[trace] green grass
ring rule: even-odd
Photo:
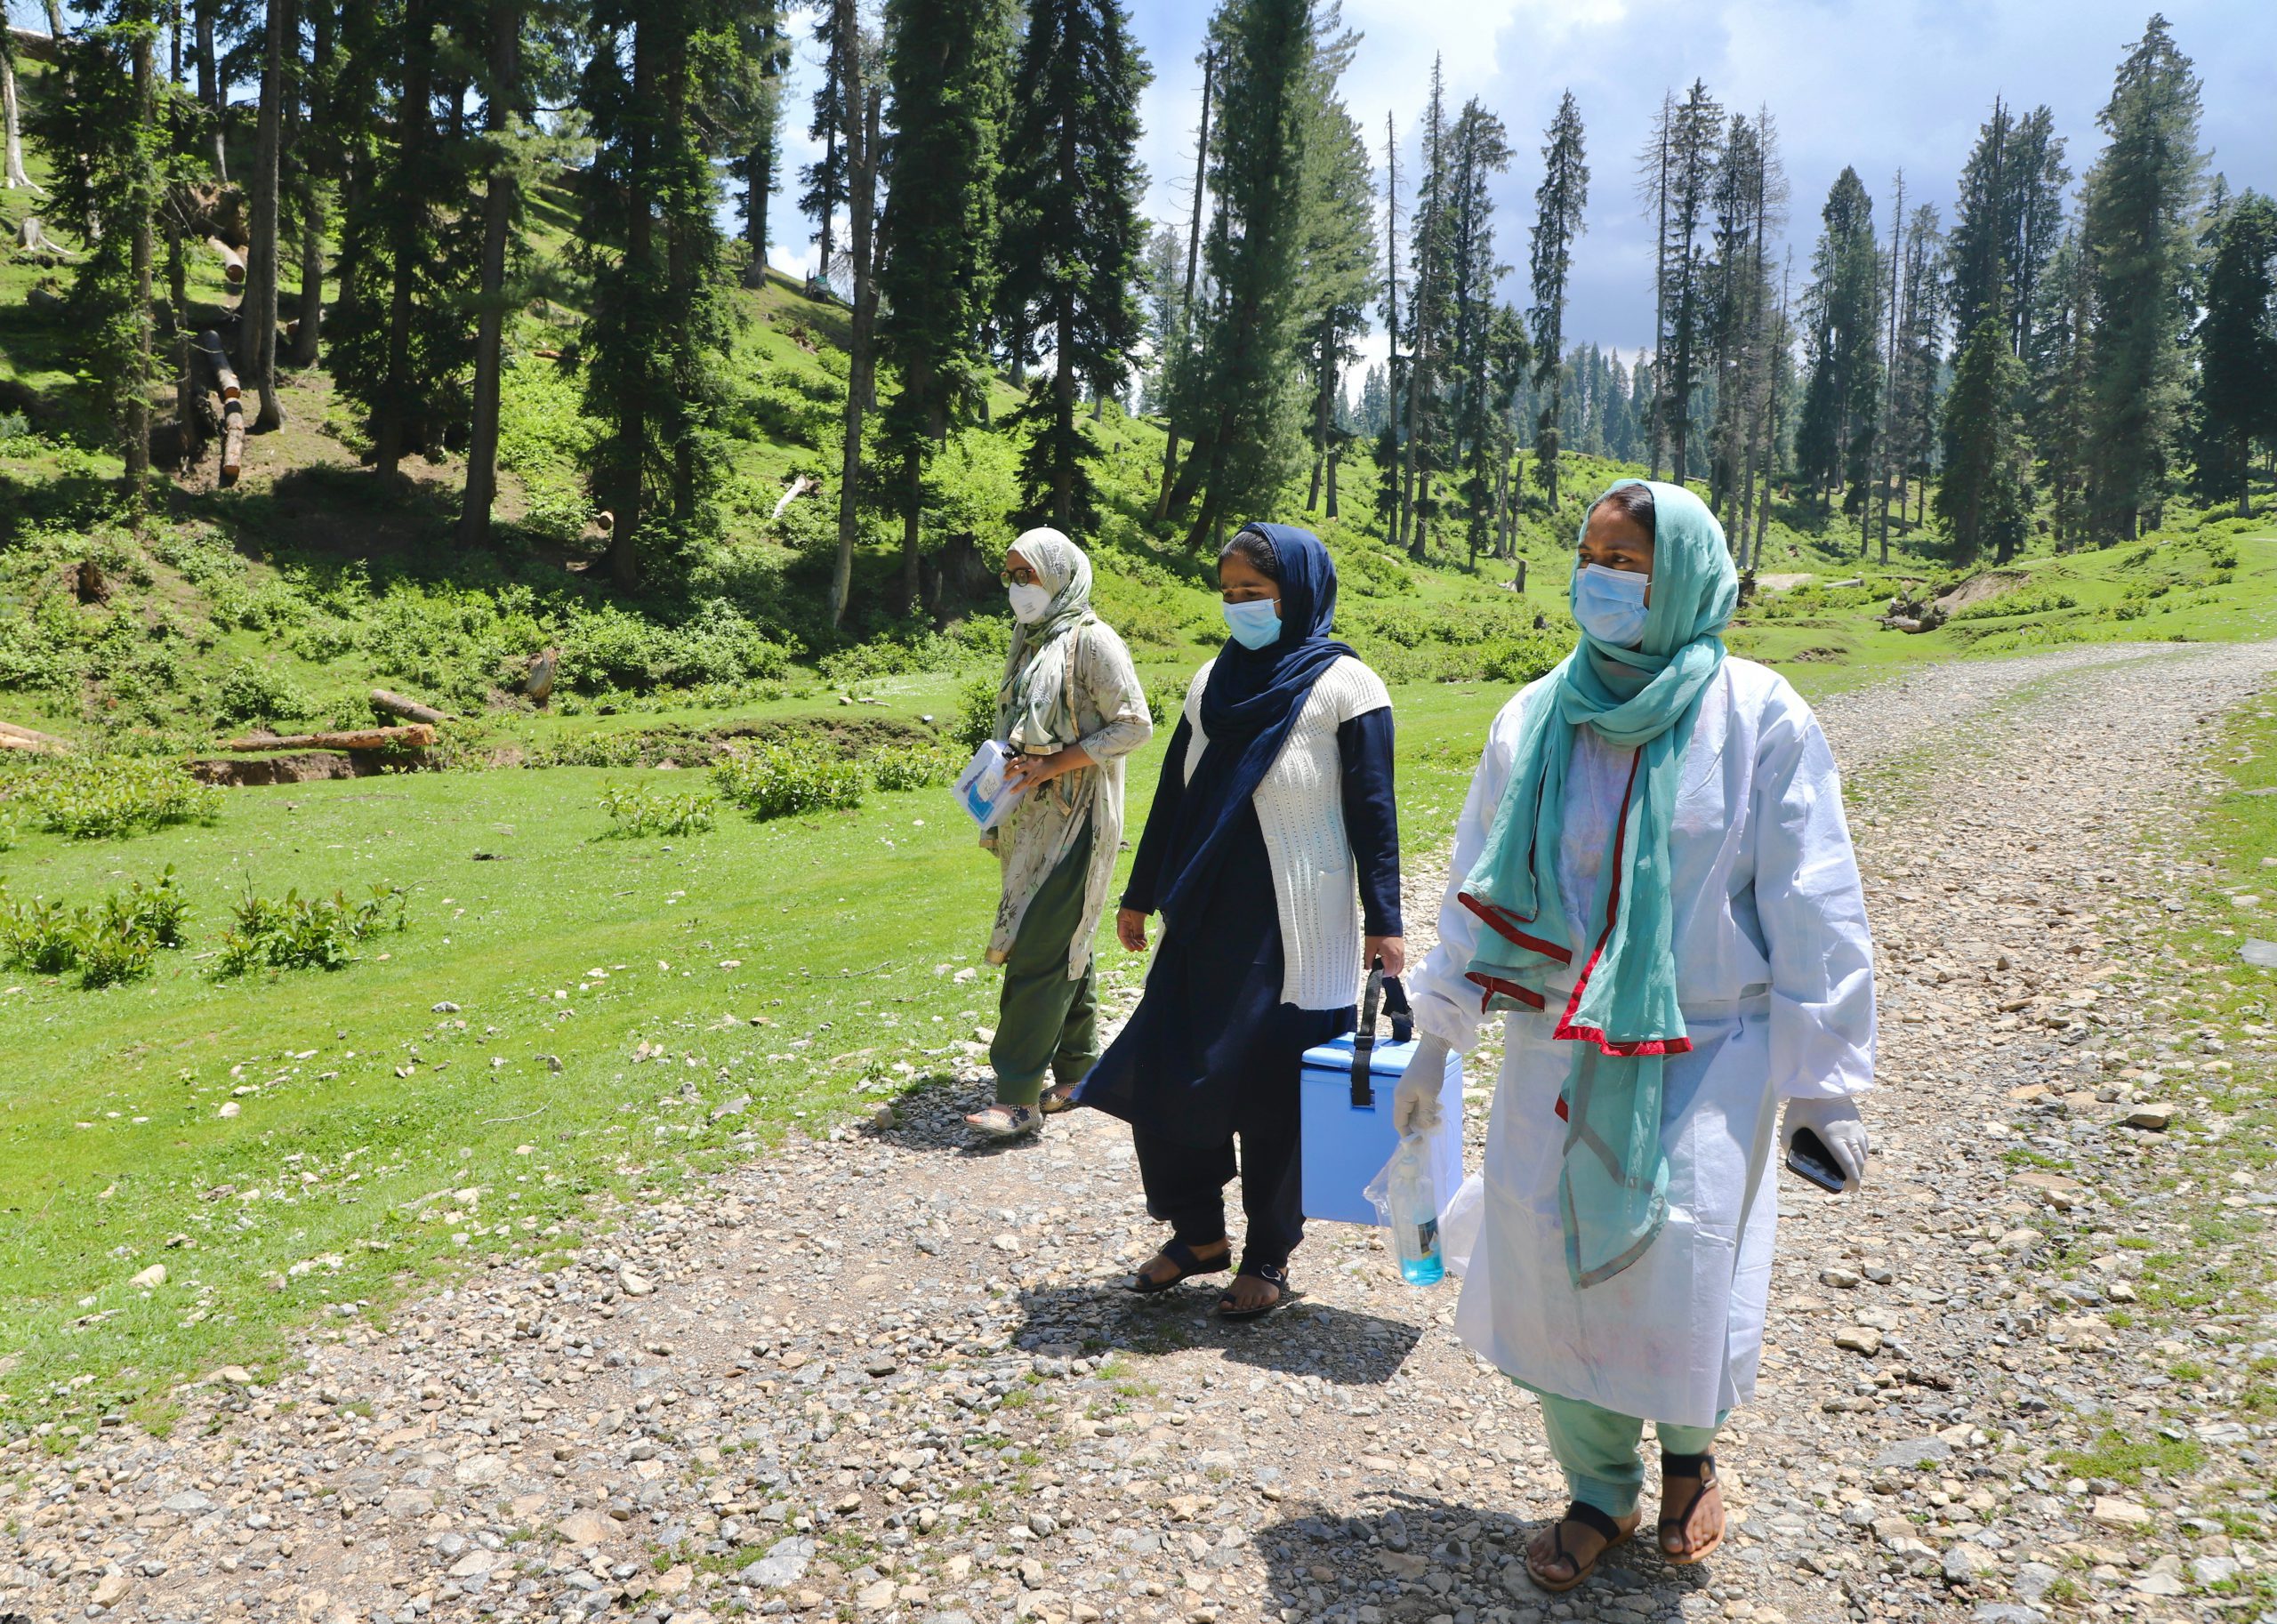
[[[11,1419],[109,1413],[162,1393],[172,1379],[274,1355],[286,1327],[351,1311],[382,1316],[399,1293],[458,1257],[550,1243],[601,1188],[664,1188],[723,1156],[752,1155],[794,1125],[812,1130],[965,1062],[956,1045],[994,1020],[995,973],[981,965],[996,869],[942,791],[871,795],[859,811],[759,824],[723,808],[713,831],[683,839],[605,840],[604,785],[692,789],[691,774],[564,769],[397,776],[230,793],[217,821],[98,844],[29,832],[4,862],[12,894],[85,900],[173,864],[194,907],[187,952],[164,954],[155,978],[101,993],[23,974],[0,978],[0,1049],[12,1058],[0,1097],[0,1290],[9,1299],[0,1412]],[[243,890],[362,893],[374,882],[407,888],[409,929],[364,942],[349,968],[215,981],[205,955]],[[1431,686],[1398,692],[1403,815],[1415,850],[1446,837],[1500,688]],[[1129,788],[1134,822],[1148,804],[1167,733],[1138,759]],[[1139,968],[1102,935],[1101,964],[1111,984],[1132,985]],[[152,1292],[127,1282],[160,1261],[169,1279]],[[747,1094],[748,1110],[714,1123],[712,1110]]]
[[[2165,1477],[2181,1476],[2195,1469],[2202,1459],[2202,1447],[2193,1440],[2135,1436],[2114,1429],[2103,1433],[2088,1450],[2061,1450],[2052,1452],[2051,1460],[2057,1468],[2078,1477],[2106,1480],[2131,1485],[2142,1483],[2146,1470]]]

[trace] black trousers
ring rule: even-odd
[[[1260,1267],[1284,1269],[1303,1233],[1299,1081],[1302,1049],[1292,1049],[1245,1080],[1232,1135],[1216,1145],[1195,1146],[1134,1124],[1134,1146],[1150,1215],[1171,1224],[1176,1240],[1197,1249],[1227,1235],[1225,1187],[1238,1176],[1247,1227],[1241,1266],[1251,1274]]]

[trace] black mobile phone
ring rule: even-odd
[[[1839,1194],[1845,1189],[1847,1179],[1843,1170],[1822,1139],[1811,1129],[1800,1128],[1794,1135],[1790,1145],[1787,1158],[1788,1168],[1806,1181],[1830,1193]]]

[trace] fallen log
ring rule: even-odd
[[[797,498],[815,487],[815,481],[801,473],[778,499],[770,515],[770,522],[779,520],[786,508]]]
[[[60,754],[68,752],[71,747],[68,741],[14,724],[0,722],[0,747],[37,753]]]
[[[432,725],[418,723],[406,725],[286,736],[255,735],[223,742],[221,748],[231,752],[322,749],[351,751],[426,747],[434,744],[435,733]]]
[[[238,379],[217,330],[209,329],[198,334],[197,344],[200,358],[213,380],[213,387],[225,401],[237,399],[240,394]]]
[[[412,722],[439,724],[453,720],[448,713],[384,689],[374,689],[370,695],[370,702],[375,710],[404,718]]]
[[[217,237],[211,237],[207,239],[209,245],[222,258],[224,279],[231,287],[242,285],[245,277],[245,259],[244,252],[233,246]]]
[[[232,396],[225,404],[221,473],[222,484],[233,484],[241,473],[245,435],[245,430],[241,402]]]

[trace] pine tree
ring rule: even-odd
[[[737,109],[742,125],[740,166],[743,187],[740,200],[746,253],[743,278],[745,287],[764,287],[768,257],[768,213],[777,180],[784,109],[783,93],[791,58],[791,43],[778,0],[764,0],[747,8],[737,21],[742,56],[750,76],[738,85]]]
[[[1997,301],[1968,338],[1958,359],[1943,414],[1943,470],[1935,502],[1958,564],[1970,564],[1990,548],[1998,562],[2007,562],[2024,543],[2031,508],[2028,454],[2016,402],[2027,382],[2025,369],[2009,350],[2010,328]]]
[[[278,429],[284,422],[277,374],[276,335],[279,300],[281,160],[285,102],[294,94],[287,75],[287,52],[297,64],[298,34],[292,0],[268,0],[264,7],[263,38],[254,169],[248,192],[248,245],[245,254],[245,278],[239,308],[237,366],[242,382],[258,394],[260,403],[253,427],[262,430]]]
[[[1846,167],[1834,183],[1822,213],[1822,231],[1814,259],[1814,281],[1806,297],[1810,372],[1798,430],[1797,455],[1801,474],[1819,490],[1822,504],[1847,480],[1845,511],[1863,515],[1880,384],[1881,258],[1875,238],[1871,200],[1854,168]]]
[[[1203,80],[1189,221],[1183,255],[1183,290],[1179,299],[1171,346],[1166,351],[1163,368],[1167,432],[1155,517],[1158,522],[1167,518],[1173,501],[1181,435],[1187,420],[1201,409],[1196,366],[1196,338],[1201,327],[1195,291],[1202,259],[1202,231],[1208,190],[1207,175],[1218,50],[1214,40],[1206,40],[1202,55]]]
[[[1589,179],[1582,125],[1575,99],[1568,88],[1544,137],[1542,180],[1536,190],[1537,215],[1531,243],[1532,329],[1536,390],[1547,390],[1537,421],[1534,445],[1539,480],[1553,511],[1557,505],[1564,315],[1574,242],[1585,229]]]
[[[801,172],[807,189],[798,203],[801,211],[816,221],[817,247],[817,278],[827,286],[834,277],[835,216],[850,204],[849,145],[859,142],[860,131],[852,131],[849,143],[849,118],[861,119],[860,99],[849,93],[849,80],[865,77],[852,54],[861,49],[857,26],[845,24],[834,2],[819,6],[814,36],[823,53],[822,77],[812,99],[809,137],[821,145],[820,157]]]
[[[483,85],[487,152],[471,411],[471,430],[457,535],[463,546],[480,546],[488,540],[492,504],[495,495],[504,326],[509,314],[508,256],[522,208],[516,158],[507,138],[527,112],[523,103],[520,41],[524,0],[490,0],[487,20],[490,51],[487,78]]]
[[[2084,236],[2093,257],[2096,321],[2088,403],[2089,521],[2096,533],[2107,540],[2128,540],[2163,501],[2184,397],[2190,275],[2194,254],[2188,230],[2200,197],[2202,158],[2198,149],[2199,80],[2174,43],[2166,19],[2156,14],[2119,70],[2113,94],[2097,119],[2109,139],[2083,187]]]
[[[1228,0],[1211,21],[1223,93],[1211,145],[1211,189],[1219,203],[1204,250],[1215,295],[1197,355],[1191,448],[1173,489],[1169,512],[1180,515],[1197,493],[1203,497],[1188,535],[1197,547],[1227,520],[1267,511],[1302,462],[1304,444],[1297,354],[1307,325],[1301,277],[1307,183],[1304,143],[1315,120],[1310,99],[1318,94],[1315,6],[1310,0]]]
[[[1040,381],[1013,422],[1034,431],[1022,464],[1027,511],[1068,532],[1095,522],[1095,492],[1084,463],[1102,454],[1076,414],[1080,384],[1103,395],[1118,390],[1143,332],[1134,292],[1148,273],[1140,264],[1146,240],[1138,207],[1143,173],[1137,161],[1138,101],[1153,74],[1132,40],[1122,0],[1030,0],[1003,141],[1001,305],[1009,311],[1010,334],[1048,335],[1055,369],[1050,381]],[[1158,318],[1166,326],[1174,316],[1175,285],[1155,290]],[[1159,243],[1153,245],[1155,275],[1166,271]],[[1175,236],[1166,245],[1175,262]]]
[[[2216,229],[2204,290],[2204,310],[2196,334],[2201,358],[2192,422],[2196,488],[2209,503],[2234,500],[2240,517],[2250,517],[2250,462],[2255,441],[2277,442],[2277,204],[2249,189],[2233,202]]]
[[[584,183],[579,251],[596,290],[583,333],[586,411],[606,426],[587,458],[587,473],[596,498],[612,517],[607,572],[621,591],[659,577],[672,543],[705,526],[704,502],[720,474],[717,420],[724,390],[720,368],[729,338],[723,240],[716,220],[719,188],[708,112],[721,103],[720,76],[736,63],[732,0],[598,0],[592,17],[604,39],[587,63],[579,96],[597,144]]]
[[[1404,380],[1400,353],[1401,330],[1399,305],[1400,277],[1398,250],[1400,215],[1397,140],[1395,117],[1388,110],[1386,117],[1384,238],[1386,253],[1382,308],[1388,350],[1385,370],[1386,396],[1382,420],[1377,430],[1376,460],[1380,474],[1375,506],[1392,546],[1402,547],[1406,541],[1406,518],[1400,470],[1402,443],[1400,406]]]
[[[2034,348],[2028,360],[2030,380],[2028,427],[2038,458],[2039,483],[2050,497],[2050,523],[2059,551],[2067,551],[2088,536],[2088,431],[2094,318],[2094,275],[2090,256],[2074,234],[2059,244],[2040,285],[2040,310],[2033,323]]]
[[[1465,507],[1468,546],[1474,559],[1486,542],[1496,483],[1493,478],[1496,419],[1509,400],[1509,388],[1500,387],[1500,375],[1507,367],[1508,342],[1497,340],[1495,288],[1509,267],[1497,262],[1491,178],[1507,171],[1512,157],[1504,124],[1474,98],[1464,108],[1452,132],[1449,226],[1449,285],[1452,306],[1449,369],[1451,436],[1449,464],[1464,471],[1458,493]]]
[[[1333,88],[1345,55],[1340,50],[1318,56],[1314,73],[1325,83],[1311,100],[1314,125],[1306,136],[1307,173],[1302,299],[1307,310],[1304,362],[1313,380],[1312,448],[1307,512],[1321,506],[1324,487],[1327,517],[1339,516],[1337,464],[1341,440],[1335,419],[1346,366],[1356,357],[1356,341],[1369,330],[1365,310],[1375,292],[1372,209],[1373,179],[1364,135]]]
[[[2064,192],[2072,179],[2064,160],[2064,141],[2053,132],[2053,112],[2044,105],[2019,118],[1997,100],[1992,114],[1983,125],[1961,176],[1959,209],[1949,243],[1950,300],[1958,333],[1969,334],[1996,301],[2009,311],[2013,351],[2021,357],[2030,352],[2029,334],[2040,282],[2062,228]]]
[[[865,421],[873,389],[877,308],[877,189],[881,165],[881,111],[885,90],[872,70],[872,62],[881,53],[860,30],[856,0],[831,0],[833,35],[846,43],[841,66],[845,102],[851,114],[845,125],[844,158],[849,213],[851,312],[848,351],[848,384],[841,414],[840,493],[829,607],[832,629],[841,628],[851,601],[851,560],[859,529],[865,466]]]
[[[1906,239],[1896,327],[1897,337],[1890,369],[1890,457],[1899,477],[1898,514],[1903,528],[1907,478],[1922,490],[1935,470],[1938,442],[1939,381],[1943,362],[1941,337],[1944,326],[1944,291],[1939,277],[1945,249],[1937,210],[1926,205],[1913,211]]]
[[[1403,469],[1409,555],[1420,560],[1425,555],[1428,522],[1437,513],[1430,481],[1441,464],[1438,447],[1449,357],[1452,300],[1450,278],[1452,210],[1448,202],[1452,183],[1450,130],[1445,117],[1443,64],[1436,58],[1423,142],[1423,175],[1417,194],[1410,260],[1412,275],[1409,310]]]
[[[1697,79],[1681,103],[1676,104],[1666,138],[1667,171],[1661,302],[1667,311],[1667,342],[1656,367],[1661,409],[1671,456],[1671,480],[1680,484],[1691,478],[1694,401],[1710,342],[1711,301],[1707,275],[1707,256],[1699,239],[1709,212],[1722,125],[1721,109]]]
[[[881,354],[897,369],[900,388],[881,416],[887,452],[898,464],[904,543],[897,613],[907,614],[918,593],[926,468],[952,426],[969,418],[986,371],[983,328],[994,307],[997,269],[999,138],[1006,112],[1010,18],[1006,0],[890,0],[887,12],[888,138],[883,159],[891,182],[881,222],[887,248],[879,270]]]
[[[68,305],[68,330],[91,403],[112,426],[124,462],[125,496],[139,526],[149,462],[149,396],[152,379],[153,233],[165,135],[155,73],[156,9],[149,0],[123,0],[96,26],[55,38],[59,73],[68,76],[71,93],[50,97],[31,120],[31,134],[50,157],[58,207],[67,219],[87,222],[86,245],[74,273]]]
[[[436,126],[433,114],[438,20],[433,0],[406,0],[393,18],[371,13],[368,58],[391,64],[398,74],[391,141],[375,142],[368,181],[356,189],[344,214],[340,259],[344,270],[328,363],[340,391],[359,412],[382,478],[395,475],[403,458],[416,452],[436,453],[461,422],[464,373],[472,361],[473,334],[465,317],[472,281],[471,220],[449,206],[463,195],[466,150]]]

